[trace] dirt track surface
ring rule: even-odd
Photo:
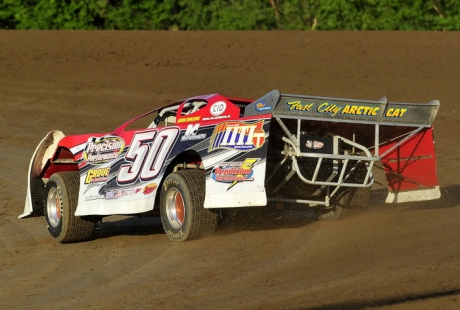
[[[128,309],[354,309],[367,308],[390,309],[460,309],[460,104],[460,33],[346,32],[33,32],[0,32],[0,182],[0,308],[5,309]],[[216,92],[231,96],[256,98],[273,89],[291,93],[378,100],[385,95],[390,101],[423,102],[438,98],[442,105],[434,124],[439,178],[442,194],[441,200],[403,204],[383,204],[385,195],[381,186],[374,186],[371,208],[351,218],[329,223],[312,221],[301,213],[286,213],[282,218],[260,219],[220,227],[214,235],[202,240],[178,244],[168,240],[158,219],[110,217],[98,226],[94,240],[76,244],[59,244],[49,235],[43,218],[16,219],[23,212],[29,160],[39,141],[52,129],[60,129],[66,134],[108,132],[129,119],[160,105],[187,97]]]

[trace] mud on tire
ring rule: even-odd
[[[160,199],[160,212],[163,226],[166,234],[170,240],[180,242],[195,239],[209,235],[213,233],[217,226],[219,217],[217,213],[204,208],[205,186],[205,178],[204,171],[193,169],[188,170],[182,170],[169,174],[163,182]]]
[[[46,185],[44,211],[46,223],[50,234],[60,242],[63,243],[83,241],[89,239],[93,233],[96,225],[95,221],[74,215],[78,204],[79,184],[79,172],[63,172],[53,174]]]

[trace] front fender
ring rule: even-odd
[[[25,205],[23,214],[19,215],[18,218],[24,218],[33,215],[41,214],[43,210],[44,190],[44,181],[39,177],[48,159],[52,157],[56,151],[59,141],[63,139],[65,136],[60,130],[53,130],[48,133],[41,141],[38,145],[34,153],[30,162],[28,172],[27,189]]]

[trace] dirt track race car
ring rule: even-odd
[[[59,130],[50,131],[37,147],[30,163],[25,208],[20,218],[44,214],[50,234],[61,242],[75,242],[90,239],[98,221],[108,215],[159,215],[167,236],[174,241],[184,241],[210,235],[217,226],[223,210],[244,207],[268,207],[271,203],[301,206],[315,211],[319,219],[338,219],[348,208],[363,208],[368,205],[374,178],[373,172],[374,163],[381,162],[388,184],[387,203],[436,199],[441,197],[437,178],[432,124],[440,105],[437,100],[424,104],[388,102],[385,97],[377,101],[292,95],[274,90],[256,100],[232,98],[214,94],[189,98],[149,112],[127,122],[110,133],[66,136]],[[152,116],[152,122],[147,128],[128,130],[132,123],[148,116]]]

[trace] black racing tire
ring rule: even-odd
[[[371,195],[371,187],[361,187],[359,188],[353,188],[351,189],[347,199],[346,205],[348,208],[355,209],[364,209],[369,207]]]
[[[74,216],[78,204],[79,186],[79,172],[66,172],[56,173],[51,176],[46,185],[44,211],[46,223],[50,234],[61,243],[66,243],[84,241],[89,239],[95,230],[96,222],[84,217]]]
[[[349,216],[353,214],[355,210],[367,208],[369,206],[371,195],[371,187],[361,187],[359,188],[351,188],[344,192],[338,200],[331,209],[319,209],[317,213],[319,221],[334,221],[342,219]]]
[[[318,220],[323,221],[336,221],[343,218],[346,214],[348,210],[342,207],[337,204],[335,204],[332,208],[328,209],[318,209],[317,214]]]
[[[171,241],[181,242],[196,239],[212,234],[215,230],[217,226],[219,218],[219,213],[204,208],[205,188],[205,172],[201,170],[193,169],[182,170],[169,174],[163,183],[160,198],[160,213],[163,226],[166,234]]]

